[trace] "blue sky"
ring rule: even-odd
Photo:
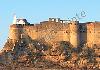
[[[12,23],[13,19],[13,15],[14,13],[16,14],[18,18],[25,18],[29,21],[27,22],[33,23],[37,23],[41,21],[48,20],[49,17],[58,17],[62,19],[65,19],[74,17],[76,13],[80,15],[81,11],[85,11],[86,17],[83,18],[79,20],[80,22],[95,21],[100,21],[100,0],[4,0],[0,1],[0,49],[1,49],[6,41],[6,40],[8,36],[9,31],[9,27]]]

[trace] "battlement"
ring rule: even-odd
[[[63,20],[59,18],[49,18],[49,22],[53,22],[64,23],[72,23],[70,24],[75,23],[79,23],[79,21],[73,21],[67,20]]]

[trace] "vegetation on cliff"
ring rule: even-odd
[[[42,69],[40,68],[49,69],[67,69],[65,68],[70,69],[90,69],[99,70],[100,62],[96,59],[99,57],[97,53],[96,54],[95,50],[98,49],[100,50],[100,48],[97,48],[96,44],[94,47],[95,48],[90,48],[87,46],[86,46],[79,48],[73,48],[73,47],[70,43],[66,41],[56,42],[56,47],[53,47],[52,45],[38,41],[39,40],[35,40],[27,39],[29,40],[23,39],[22,39],[14,41],[10,39],[8,39],[4,47],[4,49],[1,55],[0,56],[0,66],[1,66],[0,68],[4,67],[5,69],[6,70],[6,69],[11,70],[11,69],[13,70],[17,70],[17,69],[22,67],[23,68],[27,67],[32,68],[38,68]],[[80,50],[82,51],[79,51]]]

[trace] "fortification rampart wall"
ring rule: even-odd
[[[40,22],[40,24],[33,24],[35,25],[29,24],[14,24],[10,26],[9,38],[12,39],[16,40],[22,38],[31,38],[33,40],[35,39],[48,42],[52,44],[53,43],[59,41],[66,41],[71,42],[69,43],[73,45],[73,47],[76,47],[82,44],[85,44],[89,46],[93,46],[95,44],[100,44],[100,33],[99,35],[100,31],[100,23],[91,23],[93,22],[85,23],[81,24],[81,23],[75,21],[70,23],[63,23],[59,21],[57,23],[54,19],[54,21],[50,21],[51,19],[48,21]]]

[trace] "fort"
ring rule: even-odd
[[[11,66],[12,69],[13,65],[16,69],[16,65],[19,69],[22,66],[29,66],[37,68],[52,68],[59,70],[59,66],[61,69],[66,68],[70,70],[78,70],[76,69],[82,70],[82,68],[84,68],[83,70],[89,70],[87,69],[93,70],[91,69],[99,70],[100,68],[100,22],[91,22],[81,23],[78,21],[74,21],[66,22],[66,20],[62,20],[59,18],[49,18],[49,20],[48,21],[44,21],[37,24],[31,24],[25,19],[21,18],[17,19],[15,15],[14,18],[12,25],[10,25],[9,35],[7,41],[4,46],[1,53],[0,54],[0,62],[5,65]],[[44,70],[46,69],[42,69]]]
[[[37,39],[38,40],[42,40],[47,42],[53,45],[56,42],[62,41],[66,41],[70,42],[70,43],[73,47],[77,47],[82,45],[86,45],[90,47],[92,47],[94,45],[100,45],[100,22],[93,22],[79,23],[79,21],[72,21],[68,23],[68,22],[65,21],[67,20],[60,20],[60,18],[50,18],[48,19],[50,20],[41,22],[38,24],[32,24],[28,23],[26,19],[16,19],[16,15],[14,18],[13,24],[10,27],[9,38],[13,40],[17,40],[21,38],[25,38],[29,37],[33,40]]]

